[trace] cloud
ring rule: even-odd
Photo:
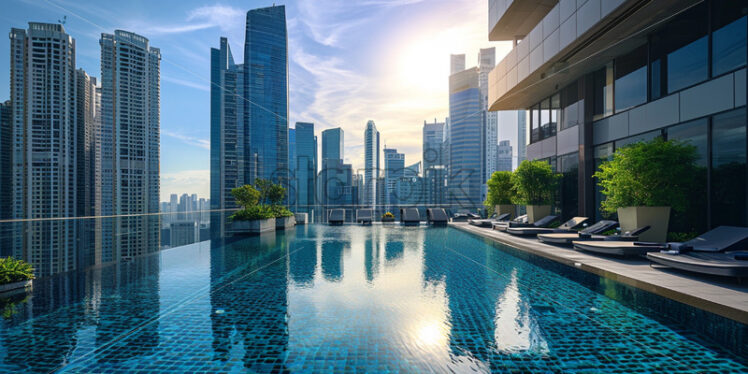
[[[197,83],[191,81],[175,78],[168,76],[162,75],[162,80],[187,87],[197,89],[203,91],[209,92],[210,90],[208,85]]]
[[[177,139],[182,141],[187,144],[199,147],[205,149],[210,149],[210,140],[202,139],[177,133],[161,128],[161,135],[163,135]]]
[[[170,195],[175,194],[180,195],[184,193],[195,193],[200,197],[209,198],[210,170],[184,170],[179,172],[167,173],[161,173],[160,196],[161,201],[169,201]]]
[[[238,8],[222,5],[213,5],[211,6],[204,6],[190,10],[185,20],[186,21],[175,24],[152,26],[156,22],[142,25],[138,29],[145,33],[150,35],[167,34],[176,34],[185,33],[217,27],[224,31],[233,31],[239,29],[243,29],[245,11]]]

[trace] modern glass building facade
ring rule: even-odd
[[[314,134],[314,123],[297,122],[295,126],[296,138],[296,167],[295,171],[296,187],[296,199],[298,211],[303,212],[311,213],[316,204],[316,177],[318,168],[317,157],[317,138]]]
[[[485,156],[483,135],[484,131],[484,111],[481,104],[481,92],[479,86],[478,68],[472,68],[449,76],[449,82],[450,94],[449,98],[450,128],[448,182],[448,199],[453,209],[474,209],[482,206],[481,191],[485,182],[482,177],[485,164]]]
[[[585,3],[562,1],[548,8],[531,28],[511,30],[513,35],[527,35],[490,74],[489,102],[492,110],[525,109],[528,129],[527,158],[548,160],[563,176],[556,208],[565,216],[579,215],[601,217],[599,208],[602,197],[592,175],[601,163],[611,157],[615,150],[628,144],[657,137],[680,140],[695,146],[699,153],[700,174],[689,211],[672,215],[671,232],[700,232],[719,225],[746,225],[748,206],[746,180],[746,63],[748,24],[748,1],[663,1],[644,3],[633,1],[602,2],[590,0]],[[502,33],[515,11],[536,7],[535,1],[520,2],[521,7],[504,9],[489,1],[494,13],[489,27],[495,40],[507,39]],[[565,66],[559,72],[551,66]]]
[[[364,185],[365,183],[364,197],[362,203],[369,207],[376,209],[378,202],[376,198],[377,185],[377,181],[380,171],[380,135],[373,120],[368,120],[364,135],[365,158]]]
[[[285,13],[285,7],[281,5],[251,10],[247,13],[244,58],[244,87],[245,129],[250,134],[245,139],[244,157],[250,181],[256,178],[269,179],[286,186],[288,182],[288,63],[287,33]]]

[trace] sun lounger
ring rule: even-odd
[[[611,220],[602,220],[577,232],[569,233],[554,233],[538,234],[537,238],[542,242],[553,244],[560,244],[569,245],[575,240],[579,241],[586,240],[604,240],[605,236],[599,235],[604,232],[613,229],[618,226],[618,222]]]
[[[427,211],[427,223],[434,225],[445,225],[449,222],[449,217],[443,208],[428,208]]]
[[[472,213],[459,212],[454,214],[452,218],[452,222],[466,222],[471,219],[480,219],[481,217],[477,215]]]
[[[667,248],[658,253],[648,253],[646,258],[655,263],[677,269],[707,274],[736,277],[748,277],[748,228],[744,227],[720,226],[692,240],[682,243],[668,243]]]
[[[506,232],[513,235],[524,236],[532,236],[547,233],[566,233],[573,232],[573,229],[589,219],[586,217],[575,217],[560,225],[558,228],[536,227],[508,227]]]
[[[345,221],[345,210],[343,209],[333,209],[329,211],[328,219],[328,223],[331,225],[342,225]]]
[[[553,215],[549,215],[531,224],[526,222],[518,222],[510,221],[507,226],[503,227],[499,226],[497,229],[497,225],[494,225],[494,229],[501,231],[506,231],[510,228],[529,228],[527,227],[543,228],[547,227],[558,219],[558,216]]]
[[[503,221],[492,223],[492,229],[500,231],[506,231],[510,224],[517,225],[521,225],[530,226],[532,225],[527,223],[528,219],[527,215],[521,215],[510,221]]]
[[[487,219],[474,219],[468,220],[469,224],[481,227],[492,227],[492,224],[500,222],[507,221],[511,215],[510,213],[506,213],[498,215],[495,214],[491,217]]]
[[[748,228],[742,227],[720,226],[689,241],[682,243],[662,243],[627,241],[614,241],[592,242],[573,241],[575,249],[583,250],[606,254],[612,254],[625,256],[638,255],[644,255],[650,252],[661,251],[665,250],[674,253],[678,251],[723,252],[744,249],[748,241]]]
[[[372,209],[358,209],[356,212],[356,222],[364,225],[371,224],[373,220],[373,214]]]
[[[420,215],[417,208],[402,208],[400,211],[400,220],[403,225],[420,225]]]

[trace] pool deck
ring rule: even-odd
[[[534,238],[523,238],[487,228],[482,228],[463,223],[449,223],[449,226],[499,242],[539,256],[641,289],[719,315],[735,320],[748,325],[748,286],[744,281],[742,285],[733,280],[692,274],[662,267],[653,268],[648,260],[641,258],[628,259],[583,253],[568,247],[555,246],[542,243]]]

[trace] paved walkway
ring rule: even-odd
[[[544,244],[533,238],[522,238],[487,228],[481,228],[464,223],[449,223],[452,227],[491,239],[510,246],[571,266],[665,297],[744,323],[748,325],[748,284],[739,284],[734,280],[688,273],[662,267],[653,268],[646,259],[638,258],[629,259],[600,256],[577,251],[569,248]]]

